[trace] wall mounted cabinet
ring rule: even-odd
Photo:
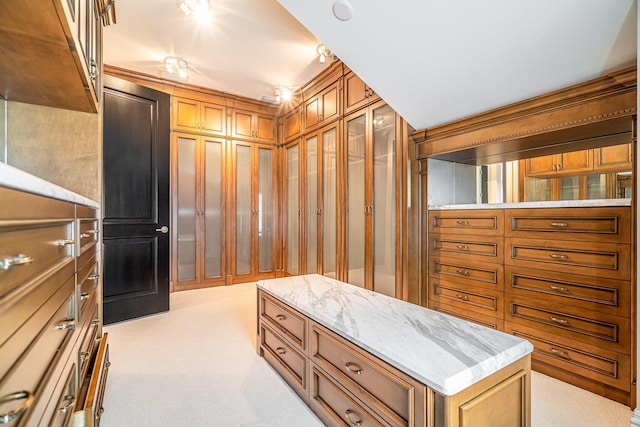
[[[301,112],[301,108],[302,107],[298,106],[284,115],[283,118],[283,141],[288,142],[295,138],[301,136],[303,129],[303,124]]]
[[[341,105],[341,94],[340,90],[342,81],[340,80],[336,81],[318,93],[312,96],[304,102],[303,109],[305,132],[310,131],[318,127],[337,119],[342,114]]]
[[[226,128],[226,118],[224,100],[220,98],[219,103],[212,102],[215,101],[205,102],[184,98],[172,97],[172,121],[174,129],[184,131],[217,136],[225,136]]]
[[[277,142],[277,135],[275,123],[275,116],[265,113],[235,108],[231,109],[231,129],[230,136],[235,139],[241,139],[274,144]]]
[[[368,85],[353,72],[350,72],[344,76],[344,113],[348,114],[371,103],[378,101],[380,98]]]

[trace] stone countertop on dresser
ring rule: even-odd
[[[582,200],[548,201],[528,202],[506,203],[469,204],[447,205],[429,205],[427,210],[459,210],[482,209],[506,209],[549,208],[569,208],[592,207],[610,207],[631,206],[631,199],[620,198],[622,199],[604,199]]]
[[[56,199],[84,205],[95,208],[99,207],[99,203],[61,187],[16,168],[0,162],[0,186],[35,194]]]
[[[279,299],[324,326],[444,395],[453,395],[531,353],[534,348],[528,341],[410,303],[316,274],[258,281],[258,288]]]

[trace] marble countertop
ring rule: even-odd
[[[60,200],[66,201],[88,206],[95,208],[99,207],[99,203],[61,187],[4,163],[0,163],[0,186],[6,187]]]
[[[453,395],[532,352],[533,346],[526,340],[374,292],[319,275],[313,274],[258,281],[258,288],[281,300],[324,326],[444,395]]]
[[[444,210],[467,209],[479,209],[532,208],[575,207],[602,207],[631,206],[631,199],[599,199],[595,200],[578,200],[556,201],[527,202],[511,203],[468,204],[450,205],[438,205],[428,206],[428,210]]]

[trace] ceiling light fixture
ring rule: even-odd
[[[206,12],[209,8],[209,0],[178,0],[177,3],[179,8],[184,14],[188,16],[194,13],[199,13]]]
[[[319,62],[323,65],[326,61],[327,57],[329,57],[333,55],[332,53],[325,44],[322,43],[318,45],[316,50],[318,55],[319,55]]]
[[[188,76],[187,70],[188,64],[183,58],[170,56],[164,58],[164,64],[166,69],[168,73],[174,74],[178,74],[183,79]]]

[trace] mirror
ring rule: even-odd
[[[7,162],[7,109],[6,100],[0,96],[0,162],[5,163]]]
[[[429,206],[502,203],[618,199],[630,199],[632,192],[632,147],[630,143],[610,146],[593,148],[484,165],[472,165],[434,159],[428,159],[428,184]]]

